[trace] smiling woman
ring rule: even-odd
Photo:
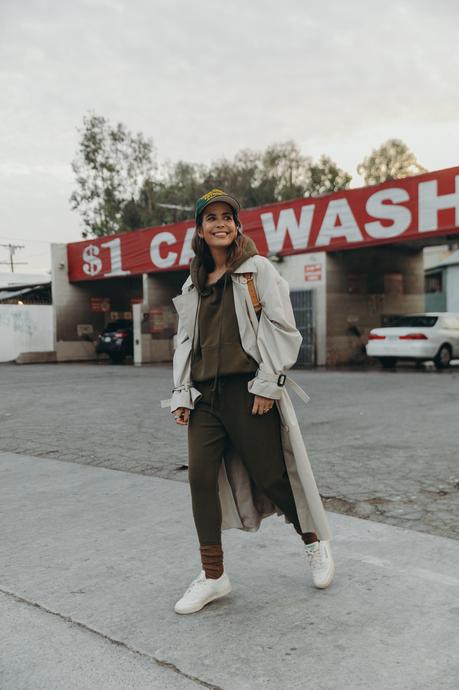
[[[333,581],[334,565],[329,544],[329,528],[292,406],[285,388],[287,378],[284,372],[296,362],[302,338],[296,327],[287,284],[265,257],[259,256],[253,241],[242,233],[237,199],[216,188],[196,202],[196,230],[191,244],[195,253],[188,279],[174,303],[179,313],[177,348],[174,357],[174,389],[170,405],[177,424],[188,427],[189,476],[194,520],[199,540],[202,572],[175,606],[175,612],[183,614],[196,612],[208,603],[229,593],[231,585],[223,566],[221,530],[232,526],[252,532],[258,528],[262,519],[276,512],[285,516],[303,540],[315,587],[325,588]],[[296,385],[297,391],[306,401],[308,396]]]

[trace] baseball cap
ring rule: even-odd
[[[196,203],[195,216],[196,221],[207,205],[216,202],[224,202],[231,206],[236,213],[238,213],[240,209],[240,205],[237,199],[229,194],[218,188],[215,188],[210,191],[198,199]]]

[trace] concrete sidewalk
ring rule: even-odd
[[[177,616],[172,605],[200,569],[187,485],[178,482],[76,464],[0,452],[0,686],[1,690],[142,689],[221,688],[225,690],[306,690],[451,690],[458,685],[457,635],[459,627],[459,544],[455,541],[330,513],[338,575],[329,591],[313,589],[297,535],[279,518],[269,518],[255,535],[232,530],[224,534],[225,563],[233,585],[233,593],[192,616]]]

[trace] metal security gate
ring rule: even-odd
[[[303,338],[303,340],[295,368],[305,368],[315,366],[314,319],[314,311],[313,290],[290,291],[290,295],[297,327]]]

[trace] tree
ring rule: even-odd
[[[352,176],[339,168],[333,160],[323,154],[317,163],[313,163],[310,167],[310,178],[308,183],[307,190],[309,196],[321,196],[349,188]]]
[[[396,139],[389,139],[378,148],[373,150],[370,156],[364,159],[357,167],[357,171],[364,179],[366,184],[378,184],[386,181],[398,179],[426,172],[425,168],[419,164],[414,154],[403,141]]]
[[[152,142],[141,134],[133,135],[121,122],[114,127],[103,117],[91,114],[84,117],[78,151],[72,165],[76,178],[77,188],[70,197],[71,208],[80,212],[84,225],[83,236],[103,236],[124,231],[186,220],[192,217],[196,199],[213,187],[220,187],[234,194],[240,201],[243,209],[291,199],[321,195],[348,188],[352,176],[339,168],[330,158],[323,156],[315,163],[292,141],[276,143],[267,147],[265,151],[241,150],[232,160],[222,157],[208,166],[181,161],[165,164],[158,173],[154,158],[155,153]]]
[[[274,144],[268,147],[262,157],[262,166],[260,187],[264,188],[264,192],[267,196],[265,203],[272,201],[281,201],[304,196],[308,186],[310,175],[311,158],[302,154],[297,145],[292,140],[287,142]]]
[[[136,201],[145,182],[151,179],[155,169],[153,144],[151,140],[145,139],[141,133],[134,135],[120,122],[113,128],[105,117],[90,114],[84,117],[77,154],[71,165],[76,177],[77,188],[70,197],[71,208],[79,212],[83,222],[83,237],[108,235],[132,228],[132,222],[140,220],[141,213],[136,207]],[[126,223],[127,218],[132,221]]]

